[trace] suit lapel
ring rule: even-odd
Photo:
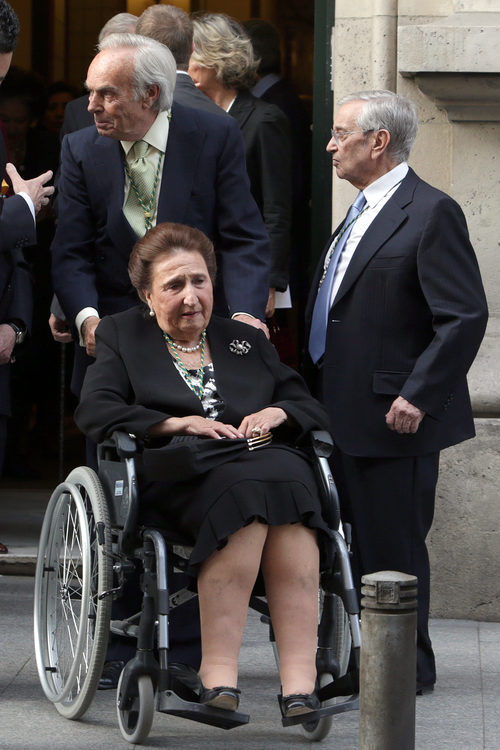
[[[232,409],[232,403],[236,402],[239,408],[244,403],[249,390],[247,385],[253,378],[257,388],[259,372],[255,368],[256,359],[252,356],[252,345],[247,354],[239,356],[231,351],[229,347],[232,341],[237,340],[250,342],[254,338],[250,328],[249,335],[245,337],[245,332],[236,331],[226,319],[221,319],[214,316],[211,321],[207,331],[214,364],[215,378],[218,392],[225,404],[225,408],[221,417],[224,421]]]
[[[246,122],[254,110],[255,106],[253,99],[250,95],[242,91],[237,96],[228,113],[236,120],[242,130]]]
[[[319,284],[323,271],[325,259],[328,251],[334,239],[342,227],[345,221],[345,218],[337,227],[325,245],[319,260],[317,264],[315,274],[312,280],[308,300],[306,307],[305,318],[307,328],[309,329],[311,323],[313,311],[318,291]]]
[[[108,137],[98,136],[89,154],[93,162],[94,168],[100,176],[102,190],[98,200],[104,200],[104,205],[107,206],[107,215],[108,235],[118,251],[126,251],[128,257],[130,249],[137,240],[135,233],[128,223],[123,213],[124,184],[125,178],[121,144],[117,141]]]
[[[370,260],[408,217],[404,207],[412,201],[414,192],[418,179],[413,171],[410,170],[400,186],[372,222],[358,244],[347,269],[334,301],[334,307],[343,298],[356,281]]]
[[[188,107],[184,107],[174,102],[173,106],[159,198],[157,224],[166,221],[183,223],[198,170],[198,164],[203,144],[203,135],[196,122],[196,111]]]
[[[219,323],[217,318],[212,318],[207,331],[211,349],[214,366],[215,377],[219,394],[223,398],[227,399],[227,394],[232,392],[231,383],[234,379],[234,366],[238,364],[232,360],[236,357],[230,353],[229,344],[233,339],[229,339],[224,333],[223,328]]]

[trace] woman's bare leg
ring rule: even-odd
[[[298,524],[269,527],[262,557],[262,568],[265,581],[267,599],[280,658],[280,672],[283,695],[302,693],[308,694],[314,691],[316,676],[316,656],[318,615],[319,553],[316,537],[316,532]]]
[[[259,570],[263,548],[267,537],[268,527],[256,521],[240,529],[229,537],[227,544],[224,548],[215,552],[202,564],[198,578],[198,590],[200,611],[202,649],[202,659],[200,669],[200,678],[206,688],[224,686],[237,687],[238,657],[244,628],[246,621],[250,596]]]

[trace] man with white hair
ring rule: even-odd
[[[203,230],[213,241],[220,260],[221,273],[216,296],[217,309],[258,327],[264,315],[269,266],[269,246],[264,226],[250,193],[240,132],[233,120],[172,103],[176,71],[174,59],[168,49],[156,41],[137,35],[112,35],[105,38],[88,70],[89,110],[94,114],[95,126],[69,135],[63,140],[59,186],[59,221],[52,247],[54,289],[68,321],[76,326],[82,346],[76,348],[73,390],[78,394],[86,367],[94,353],[94,332],[101,316],[125,309],[139,303],[128,277],[127,264],[133,244],[149,227],[163,221],[181,222]],[[128,206],[136,193],[131,173],[135,156],[134,143],[147,142],[146,163],[156,178],[150,193],[143,197],[150,209],[135,224]]]
[[[85,94],[67,103],[65,110],[63,125],[60,132],[61,141],[66,134],[94,124],[93,118],[92,114],[88,111],[88,95]],[[118,13],[109,19],[101,29],[98,38],[98,45],[102,42],[106,36],[115,33],[135,33],[138,17],[129,13]]]
[[[344,518],[352,523],[354,560],[359,578],[364,574],[392,569],[418,576],[417,693],[432,692],[436,677],[434,656],[428,631],[430,572],[425,540],[432,523],[440,450],[475,436],[466,375],[482,340],[487,318],[487,307],[477,261],[470,242],[463,212],[452,198],[421,180],[406,163],[417,132],[416,109],[411,101],[390,91],[355,92],[340,101],[328,147],[338,178],[348,180],[359,192],[346,218],[328,242],[312,285],[308,314],[310,355],[316,366],[321,397],[329,413],[335,449],[332,461]]]

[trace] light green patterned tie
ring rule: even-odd
[[[138,236],[142,237],[150,226],[155,207],[154,203],[158,174],[158,169],[154,172],[150,163],[146,158],[149,146],[145,141],[141,140],[135,142],[130,150],[128,159],[125,167],[130,181],[129,192],[123,210],[128,221]]]

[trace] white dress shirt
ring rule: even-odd
[[[351,260],[360,241],[366,231],[375,218],[396,190],[408,172],[409,168],[407,162],[403,162],[369,185],[363,190],[366,200],[366,206],[353,225],[351,231],[341,255],[335,271],[334,281],[330,303],[331,307]]]

